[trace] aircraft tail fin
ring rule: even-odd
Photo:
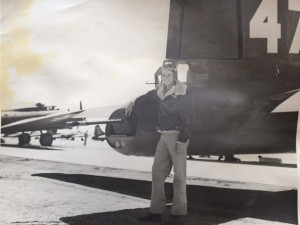
[[[80,100],[80,110],[82,110],[82,102]]]
[[[98,137],[105,134],[105,132],[103,132],[99,125],[96,125],[94,130],[94,134],[97,138]]]
[[[101,137],[99,136],[105,135],[105,131],[104,133],[98,124],[97,126],[96,124],[94,132],[94,136],[91,138],[94,140],[98,140],[103,141],[107,138],[105,137]]]

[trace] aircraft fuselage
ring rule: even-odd
[[[254,77],[251,72],[252,64],[244,61],[223,61],[218,60],[206,61],[207,67],[211,68],[209,77],[204,76],[208,79],[197,80],[197,64],[203,64],[203,60],[192,60],[187,63],[193,66],[193,74],[188,74],[192,77],[187,79],[187,84],[194,98],[194,114],[193,125],[188,154],[209,155],[247,154],[252,153],[270,153],[291,152],[295,151],[295,146],[298,112],[272,113],[275,108],[294,94],[293,90],[300,88],[300,80],[296,75],[297,67],[289,66],[290,73],[283,73],[276,76],[273,70],[266,72],[257,70]],[[123,109],[118,110],[112,114],[111,119],[124,118],[123,123],[107,125],[106,133],[108,142],[115,150],[128,155],[153,155],[159,136],[156,130],[159,104],[150,103],[140,106],[135,106],[132,117],[126,118]],[[222,71],[235,71],[225,73]]]
[[[188,154],[209,155],[223,155],[263,153],[295,152],[297,123],[300,99],[295,101],[294,97],[299,94],[300,82],[300,1],[291,0],[171,0],[166,58],[177,65],[184,64],[188,66],[187,74],[178,78],[187,84],[194,97],[194,119]],[[107,141],[115,150],[128,155],[153,155],[158,141],[159,135],[156,130],[158,104],[149,103],[142,106],[136,106],[131,117],[125,118],[123,108],[110,115],[113,119],[124,118],[124,123],[108,125],[106,129]],[[292,97],[295,110],[276,110],[278,106],[288,105]]]

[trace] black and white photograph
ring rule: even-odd
[[[0,0],[1,72],[0,225],[233,225],[300,225],[299,191],[300,177],[300,115],[300,0]]]

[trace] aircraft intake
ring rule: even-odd
[[[136,131],[136,116],[134,115],[129,116],[131,117],[126,117],[124,107],[113,112],[110,117],[109,120],[122,120],[121,122],[117,123],[111,123],[106,125],[106,129],[105,131],[108,144],[117,151],[121,153],[126,155],[130,155],[132,154],[131,149],[131,143],[134,139],[134,138]]]
[[[128,155],[143,156],[153,156],[160,136],[156,129],[157,121],[158,104],[151,101],[147,104],[136,104],[129,117],[125,115],[125,108],[119,109],[113,112],[109,119],[110,120],[122,120],[118,123],[111,123],[106,125],[106,136],[108,144],[115,150],[122,154]]]

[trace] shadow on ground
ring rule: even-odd
[[[23,145],[11,144],[1,144],[1,146],[8,147],[17,148],[21,148],[33,150],[44,150],[59,151],[65,151],[65,150],[52,147],[47,147],[39,146],[29,145],[31,144],[27,145]]]
[[[287,223],[297,224],[297,190],[274,192],[233,189],[189,185],[187,186],[188,204],[188,225],[202,224],[209,225],[224,223],[229,221],[247,217]],[[145,181],[118,178],[78,174],[48,173],[46,174],[36,174],[32,176],[36,176],[58,180],[123,194],[146,199],[150,199],[151,189],[151,182]],[[148,212],[148,209],[130,209],[117,211],[61,218],[62,221],[70,225],[93,224],[112,224],[114,225],[141,224],[136,221],[136,218]],[[171,203],[173,190],[171,183],[166,183],[165,187],[167,195],[167,201]]]
[[[218,161],[216,158],[215,160],[211,159],[205,159],[201,158],[199,159],[195,158],[193,159],[187,159],[190,161],[214,162],[228,164],[232,164],[249,165],[257,165],[261,166],[278,167],[296,168],[297,168],[297,164],[281,163],[273,163],[263,162],[247,161],[233,162],[229,162],[222,160],[224,161]]]

